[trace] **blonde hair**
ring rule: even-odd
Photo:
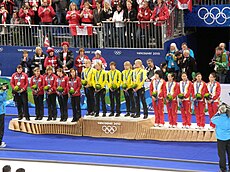
[[[132,65],[129,61],[125,61],[124,64],[124,66],[129,66],[130,68],[131,69],[132,69]]]
[[[36,47],[35,49],[35,53],[38,54],[38,51],[43,49],[40,47]]]
[[[135,65],[137,63],[141,65],[142,67],[143,64],[141,60],[140,59],[136,59],[138,60],[135,60]]]
[[[89,59],[85,59],[84,62],[87,63],[91,63],[91,60]]]
[[[71,6],[75,5],[73,6],[75,6],[75,10],[78,10],[78,8],[76,4],[77,3],[71,2],[73,3],[70,3],[69,7],[69,11],[73,10],[71,8]]]
[[[102,67],[102,62],[97,62],[95,65],[95,66],[98,65],[102,68],[103,66]]]
[[[47,73],[50,69],[51,70],[53,71],[53,67],[49,65],[46,67],[46,71]]]
[[[106,6],[107,5],[110,7],[108,9],[112,10],[111,5],[107,2],[105,0],[104,5],[104,11],[107,11]]]
[[[189,50],[185,50],[184,49],[183,54],[186,53],[189,55],[190,55],[190,51]]]

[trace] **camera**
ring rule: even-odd
[[[6,83],[0,83],[0,90],[6,91],[5,90],[9,89],[8,84]]]
[[[214,58],[209,64],[209,66],[215,66],[215,64],[216,60]]]

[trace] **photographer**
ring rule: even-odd
[[[220,171],[223,172],[227,172],[226,165],[226,152],[228,157],[228,162],[229,168],[230,170],[230,153],[229,155],[230,149],[230,112],[230,108],[227,104],[223,103],[219,106],[218,111],[218,113],[211,119],[212,123],[216,125],[216,129],[217,145],[218,149],[219,163]]]
[[[4,133],[4,129],[5,115],[6,112],[5,107],[5,103],[7,96],[7,89],[8,87],[6,83],[0,83],[0,148],[2,148],[6,147],[6,143],[4,142],[2,142],[3,137]]]

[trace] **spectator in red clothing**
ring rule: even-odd
[[[69,23],[71,33],[74,39],[74,47],[77,47],[77,42],[76,38],[77,34],[76,30],[76,26],[79,26],[80,24],[79,25],[80,21],[80,14],[77,8],[77,5],[76,4],[72,2],[69,7],[69,11],[67,12],[66,19]]]
[[[96,50],[95,52],[95,56],[92,60],[92,67],[96,67],[95,66],[98,62],[102,63],[102,67],[104,70],[107,66],[106,60],[101,56],[101,51],[100,50]]]
[[[29,0],[29,5],[30,3],[31,8],[34,12],[34,21],[33,19],[34,23],[35,24],[39,24],[40,20],[40,19],[38,15],[38,9],[40,0]]]
[[[6,23],[7,25],[7,20],[8,12],[5,8],[4,4],[1,4],[0,12],[1,24],[5,25]],[[1,30],[0,34],[5,34],[6,32],[6,27],[5,26],[1,26],[1,28],[0,32]]]
[[[154,8],[150,21],[154,21],[158,23],[156,23],[157,26],[161,26],[169,17],[169,10],[166,4],[163,0],[157,0],[157,6]]]
[[[90,58],[84,54],[85,50],[82,48],[80,48],[79,51],[79,55],[76,57],[75,62],[75,67],[77,68],[78,76],[82,76],[81,75],[82,70],[85,68],[85,60]]]
[[[13,8],[15,5],[14,1],[12,0],[3,0],[2,4],[3,4],[5,8],[8,12],[7,21],[6,23],[9,24],[10,22],[11,17],[12,19],[13,12]]]
[[[41,24],[46,25],[51,25],[52,23],[53,17],[55,16],[55,12],[52,6],[49,6],[47,0],[43,0],[42,4],[43,5],[39,7],[38,11],[38,15],[41,19]]]
[[[19,16],[21,19],[21,23],[26,24],[32,25],[30,24],[34,23],[32,21],[32,19],[34,15],[34,11],[28,6],[30,5],[24,5],[19,11]]]
[[[90,8],[93,9],[97,8],[96,7],[96,1],[94,0],[82,0],[81,2],[80,9],[84,10],[86,1],[88,3]]]
[[[53,72],[54,74],[58,66],[58,60],[57,56],[54,55],[54,49],[50,47],[49,46],[46,52],[48,53],[48,55],[45,60],[44,65],[45,69],[47,66],[51,66],[53,70]]]
[[[87,2],[85,2],[84,5],[84,7],[81,13],[80,12],[80,16],[82,24],[83,25],[92,25],[93,23],[93,12],[90,8],[90,4]]]
[[[149,30],[150,26],[148,22],[149,21],[150,21],[151,16],[152,12],[149,7],[148,1],[144,1],[143,4],[142,8],[139,8],[138,15],[137,14],[137,19],[141,22],[140,27],[138,32],[137,30],[137,43],[139,46],[140,47],[147,48],[148,46],[149,41],[149,37],[150,31]],[[140,40],[141,39],[143,40]]]

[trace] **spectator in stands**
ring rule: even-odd
[[[136,38],[135,36],[136,32],[136,28],[134,24],[129,22],[132,21],[137,21],[137,12],[135,8],[133,8],[132,4],[133,3],[130,0],[126,1],[126,7],[127,7],[124,11],[124,21],[127,22],[126,25],[127,37],[126,42],[127,40],[127,47],[129,47],[133,48],[136,42],[135,43]]]
[[[45,60],[44,65],[45,69],[47,66],[51,66],[53,71],[53,73],[55,73],[57,68],[58,68],[58,60],[57,56],[54,55],[54,49],[50,47],[49,46],[46,52],[48,53],[48,55]]]
[[[40,1],[41,0],[29,0],[29,5],[30,3],[31,8],[34,12],[34,21],[33,19],[34,23],[35,24],[39,24],[40,23],[40,19],[38,15],[38,9]]]
[[[9,24],[10,23],[10,19],[12,18],[13,13],[13,9],[15,5],[14,0],[3,0],[2,2],[2,6],[3,4],[5,8],[8,12],[7,18],[6,21],[7,19],[6,23]]]
[[[180,65],[182,70],[182,74],[184,72],[186,72],[187,75],[189,80],[191,81],[194,80],[195,76],[196,68],[196,63],[195,59],[190,56],[190,51],[188,50],[184,50],[183,52],[183,56],[182,63]]]
[[[116,10],[113,15],[113,20],[115,23],[115,42],[117,47],[125,47],[125,33],[124,16],[124,10],[122,8],[121,4],[119,4],[116,6]]]
[[[189,53],[191,57],[195,59],[193,50],[189,48],[188,47],[186,42],[183,42],[181,46],[182,50],[181,49],[182,54],[184,50],[189,50]]]
[[[27,74],[29,76],[31,76],[32,73],[31,68],[31,60],[28,55],[28,51],[24,50],[23,53],[23,57],[21,59],[20,65],[22,66],[23,70],[23,72]]]
[[[101,4],[98,2],[96,2],[96,9],[93,10],[93,20],[94,26],[101,26],[102,22],[102,11],[103,11],[101,7]]]
[[[228,65],[228,70],[226,74],[225,81],[225,83],[230,83],[230,55],[229,51],[226,50],[226,44],[225,43],[221,43],[220,42],[219,47],[221,47],[223,51],[223,53],[226,53]]]
[[[101,51],[100,50],[96,50],[95,53],[95,57],[93,57],[92,62],[92,67],[96,67],[94,66],[98,63],[102,63],[102,67],[104,70],[107,66],[106,60],[101,56]]]
[[[40,47],[36,47],[35,52],[35,53],[32,59],[31,64],[32,72],[34,68],[37,67],[40,69],[40,73],[43,75],[45,73],[45,69],[44,64],[46,58],[46,54],[44,54],[42,48]]]
[[[82,24],[83,25],[92,25],[93,23],[93,12],[90,8],[90,4],[87,2],[85,2],[84,5],[84,7],[81,13],[80,12],[80,16]]]
[[[58,24],[66,24],[66,12],[69,4],[68,2],[70,1],[66,0],[54,0],[52,1],[53,3],[56,14],[58,22]]]
[[[166,82],[167,81],[167,77],[168,73],[167,63],[163,62],[162,64],[161,62],[160,69],[160,70],[162,74],[162,80],[163,78]]]
[[[2,83],[1,82],[0,99],[0,148],[2,148],[6,147],[6,143],[4,141],[3,143],[4,129],[5,117],[6,109],[5,111],[6,107],[7,93],[7,85],[6,85]]]
[[[166,55],[165,58],[168,68],[168,72],[172,73],[170,72],[174,73],[174,77],[175,75],[174,79],[177,79],[179,71],[179,68],[177,64],[177,59],[175,55],[175,54],[178,50],[176,45],[175,43],[171,43],[170,45],[170,49]]]
[[[214,65],[214,70],[216,71],[219,78],[219,82],[222,83],[226,82],[225,81],[226,74],[228,69],[228,61],[227,57],[228,58],[226,53],[224,53],[224,50],[220,47],[216,47],[214,56],[210,64],[213,65]]]
[[[177,65],[179,69],[178,72],[177,81],[180,81],[182,70],[181,65],[183,61],[183,60],[182,56],[183,58],[182,53],[181,51],[177,51],[176,53],[175,51],[175,56]]]
[[[1,24],[6,25],[7,24],[7,20],[8,12],[5,8],[4,4],[1,4],[0,12]],[[1,30],[0,34],[5,34],[6,32],[6,27],[5,26],[1,26],[1,28],[0,32]]]
[[[105,1],[104,3],[104,7],[102,13],[102,21],[112,21],[113,13],[112,9],[109,3]]]
[[[15,11],[14,12],[11,19],[10,24],[17,25],[19,24],[20,20],[19,15],[18,17],[18,13],[19,12]]]
[[[35,15],[34,12],[30,7],[28,3],[24,3],[26,4],[19,10],[19,17],[21,18],[21,22],[19,23],[23,24],[27,24],[31,25],[33,23],[32,20],[32,19],[34,16]]]
[[[84,10],[85,6],[86,1],[89,5],[89,8],[93,9],[96,8],[96,1],[94,0],[82,0],[81,2],[80,9]]]
[[[10,165],[6,165],[2,168],[2,172],[11,172],[11,166]]]
[[[160,68],[154,64],[153,60],[152,59],[148,59],[147,61],[147,65],[146,69],[147,73],[147,77],[146,81],[149,82],[154,78],[154,75],[157,70],[160,70]]]
[[[44,25],[52,25],[53,18],[56,14],[53,8],[53,7],[48,4],[47,0],[43,0],[42,4],[43,5],[39,7],[38,11],[38,15],[41,19],[41,24]]]
[[[79,26],[80,24],[80,14],[79,12],[76,4],[72,2],[69,7],[69,11],[67,12],[66,19],[69,23],[70,27],[70,30],[74,40],[74,47],[77,47],[77,37],[76,26]]]
[[[73,68],[74,63],[74,59],[73,52],[67,48],[69,48],[69,43],[67,42],[62,42],[61,47],[62,45],[63,50],[59,53],[58,63],[61,68],[63,68],[64,72],[66,72],[70,69]]]
[[[75,3],[77,5],[77,9],[80,9],[81,1],[82,0],[71,0],[71,3]]]
[[[24,168],[20,168],[15,171],[17,172],[25,172],[25,169]]]
[[[139,9],[138,13],[137,18],[140,22],[145,22],[140,24],[140,28],[138,28],[137,35],[137,40],[136,40],[139,44],[138,48],[139,47],[146,47],[144,48],[148,47],[149,39],[149,25],[150,27],[149,23],[146,23],[146,21],[150,21],[150,20],[152,13],[152,12],[149,7],[148,1],[144,1],[143,4],[144,5],[140,8]],[[143,39],[144,37],[144,41]]]
[[[90,58],[88,56],[84,54],[85,52],[84,48],[80,48],[79,51],[79,55],[76,57],[75,62],[75,67],[77,68],[78,76],[81,76],[81,74],[83,70],[85,67],[85,60],[87,60]]]

